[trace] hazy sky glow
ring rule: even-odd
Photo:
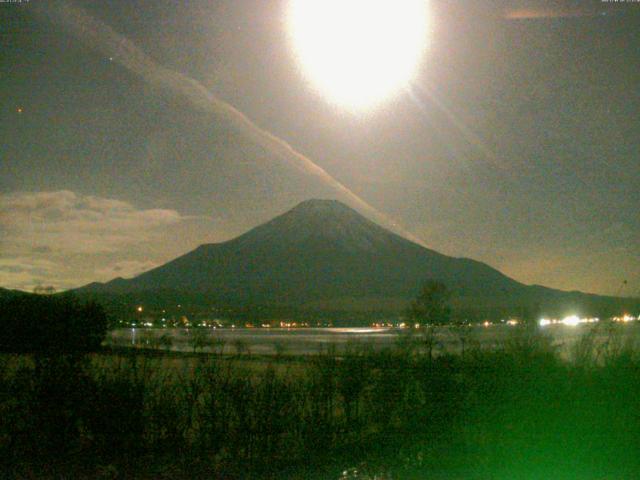
[[[357,207],[347,190],[443,253],[482,260],[523,282],[603,293],[637,295],[640,291],[640,189],[640,128],[637,72],[640,68],[640,5],[576,2],[429,2],[429,42],[407,90],[359,113],[333,102],[308,79],[291,44],[286,19],[288,2],[197,0],[179,8],[170,0],[117,2],[84,1],[75,3],[167,72],[175,87],[145,77],[150,63],[138,62],[139,73],[116,54],[108,54],[93,41],[80,41],[69,26],[33,13],[38,3],[0,4],[2,55],[0,142],[0,286],[30,289],[38,283],[64,288],[136,274],[204,243],[228,239],[310,197],[340,198]],[[194,106],[195,90],[204,98],[218,99],[240,110],[259,130],[275,137],[325,172],[326,177],[241,128],[219,110]],[[51,1],[46,8],[65,9],[69,4]],[[345,186],[343,194],[327,177]]]

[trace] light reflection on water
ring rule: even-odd
[[[105,344],[113,346],[133,346],[151,348],[164,348],[160,341],[161,336],[171,339],[164,344],[165,349],[175,351],[192,351],[196,336],[207,338],[197,350],[206,352],[227,353],[237,353],[239,349],[247,352],[265,355],[283,353],[299,355],[317,353],[334,347],[338,353],[355,345],[365,345],[373,350],[378,351],[395,347],[398,343],[411,337],[411,330],[392,328],[300,328],[282,329],[278,328],[250,329],[239,328],[211,329],[183,329],[122,328],[111,331]],[[515,330],[511,325],[494,325],[489,328],[479,325],[459,328],[439,327],[434,329],[434,352],[439,353],[460,353],[464,346],[488,348],[495,347],[508,340]],[[541,332],[550,338],[553,343],[562,353],[566,353],[588,332],[595,333],[595,341],[603,341],[610,337],[613,328],[620,341],[628,342],[640,339],[640,328],[636,328],[635,323],[631,324],[606,326],[601,324],[597,327],[588,324],[573,326],[559,324],[545,327]],[[414,332],[412,339],[420,345],[420,336]]]

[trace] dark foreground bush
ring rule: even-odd
[[[30,295],[26,294],[13,296],[0,300],[0,351],[19,353],[34,353],[48,355],[89,352],[97,350],[106,335],[107,325],[107,317],[101,306],[93,302],[81,303],[72,295],[51,296],[47,295]]]
[[[38,366],[24,357],[5,357],[0,386],[0,469],[11,477],[86,478],[393,478],[537,479],[548,478],[636,478],[640,432],[640,361],[631,351],[608,357],[607,362],[578,365],[562,361],[544,339],[524,335],[490,351],[475,350],[461,356],[431,358],[404,351],[373,353],[364,348],[354,348],[341,357],[323,353],[303,360],[271,365],[249,363],[245,360],[203,356],[184,358],[176,369],[174,357],[149,357],[139,353],[123,356],[100,355],[83,362],[52,361]]]

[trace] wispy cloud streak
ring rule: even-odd
[[[504,14],[504,19],[515,20],[555,19],[562,18],[592,17],[603,14],[593,8],[591,4],[591,8],[577,7],[551,8],[520,8],[507,10]]]
[[[259,126],[232,105],[214,95],[195,79],[160,65],[127,38],[117,32],[108,25],[93,17],[84,10],[66,1],[53,1],[49,2],[36,2],[36,11],[53,23],[59,25],[91,47],[103,53],[148,83],[183,97],[194,107],[213,114],[266,150],[300,170],[319,179],[339,193],[352,204],[416,243],[424,244],[424,242],[368,203],[312,160],[298,151],[285,141]]]

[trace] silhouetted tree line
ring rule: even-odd
[[[171,373],[165,360],[132,350],[126,354],[96,354],[90,362],[74,362],[72,356],[41,357],[40,365],[21,355],[0,356],[0,478],[191,479],[238,479],[457,478],[480,479],[526,478],[635,479],[640,468],[636,447],[640,441],[640,382],[640,357],[635,349],[622,343],[627,326],[602,324],[578,343],[569,360],[563,359],[548,336],[520,325],[491,349],[470,345],[465,355],[426,355],[412,334],[391,350],[375,352],[366,344],[351,343],[339,357],[333,348],[301,359],[283,358],[273,364],[255,363],[248,369],[247,358],[215,356],[183,357],[177,371]],[[343,473],[347,467],[356,466],[360,474]]]
[[[49,295],[24,295],[13,296],[0,300],[0,351],[16,353],[32,353],[49,355],[83,353],[94,351],[98,349],[106,334],[107,328],[107,315],[100,304],[93,302],[82,303],[72,295],[53,296]]]

